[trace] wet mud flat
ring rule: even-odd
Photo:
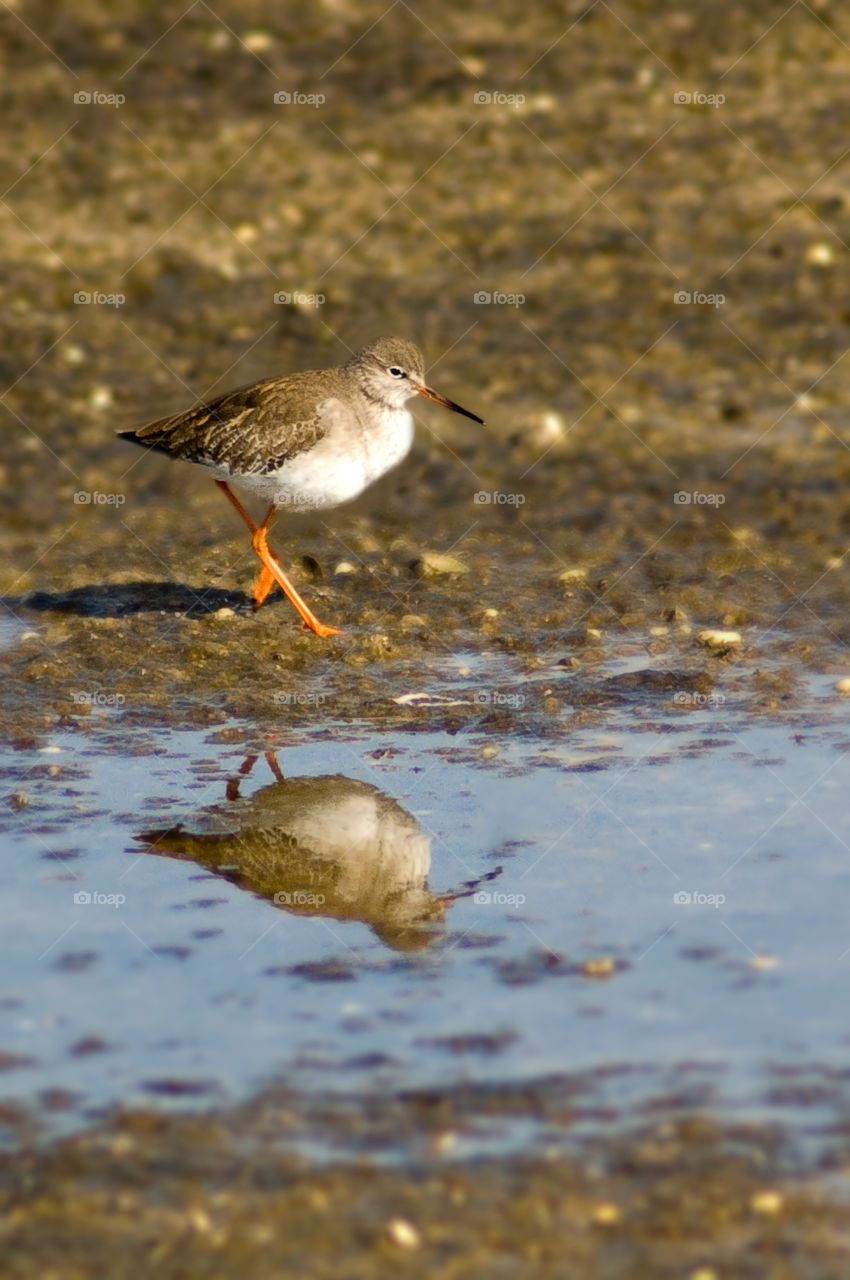
[[[446,1158],[455,1137],[491,1111],[502,1117],[515,1112],[547,1117],[553,1134],[573,1121],[571,1094],[543,1089],[476,1095],[474,1090],[389,1099],[365,1109],[359,1101],[302,1114],[298,1097],[271,1094],[242,1109],[186,1119],[128,1111],[97,1130],[42,1150],[0,1157],[0,1208],[3,1214],[4,1273],[11,1277],[137,1276],[141,1266],[164,1276],[433,1276],[656,1277],[660,1280],[780,1277],[833,1280],[847,1273],[849,1248],[846,1182],[801,1175],[780,1132],[744,1125],[725,1127],[702,1115],[646,1121],[628,1136],[586,1140],[574,1155],[543,1145],[529,1154],[470,1162]],[[301,1126],[328,1141],[338,1158],[319,1163],[286,1151],[287,1137]]]

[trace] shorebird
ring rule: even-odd
[[[295,511],[329,509],[352,499],[406,456],[413,441],[413,420],[405,404],[417,394],[482,424],[484,420],[425,385],[423,357],[415,345],[401,337],[384,337],[369,344],[337,368],[307,371],[244,386],[186,411],[117,435],[126,440],[205,467],[251,531],[253,549],[263,564],[253,592],[253,607],[258,608],[277,581],[309,629],[322,638],[341,632],[318,621],[268,548],[267,532],[278,507],[286,506]],[[257,525],[229,486],[231,482],[269,504],[263,520]]]

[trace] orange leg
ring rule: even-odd
[[[269,524],[275,512],[275,505],[271,505],[261,525],[256,524],[224,481],[216,480],[216,484],[220,487],[251,531],[253,547],[263,566],[254,591],[254,608],[258,607],[267,594],[273,580],[279,584],[300,615],[305,625],[321,638],[340,633],[339,629],[327,626],[319,622],[287,577],[278,562],[272,555],[268,547],[266,537]]]

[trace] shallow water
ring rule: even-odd
[[[235,722],[211,732],[131,728],[120,706],[97,706],[82,728],[54,731],[43,748],[3,751],[3,893],[10,925],[0,938],[0,1040],[5,1097],[47,1108],[52,1131],[78,1128],[115,1103],[184,1107],[243,1097],[276,1078],[309,1093],[375,1093],[467,1082],[500,1084],[574,1075],[593,1106],[673,1105],[682,1098],[756,1119],[768,1115],[811,1128],[828,1126],[845,1105],[846,1030],[840,1022],[850,945],[847,734],[831,677],[813,677],[792,714],[757,719],[730,699],[672,692],[649,713],[615,705],[566,742],[523,727],[528,686],[502,667],[488,688],[517,717],[514,733],[375,730],[374,725],[322,720],[268,758],[233,742],[247,727]],[[425,696],[475,700],[482,673],[471,671]],[[608,676],[636,667],[635,655],[600,665]],[[569,700],[570,675],[563,673],[559,697]]]

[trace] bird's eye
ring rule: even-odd
[[[407,376],[404,370],[397,366],[393,366],[388,369],[389,374],[394,377],[402,378]]]

